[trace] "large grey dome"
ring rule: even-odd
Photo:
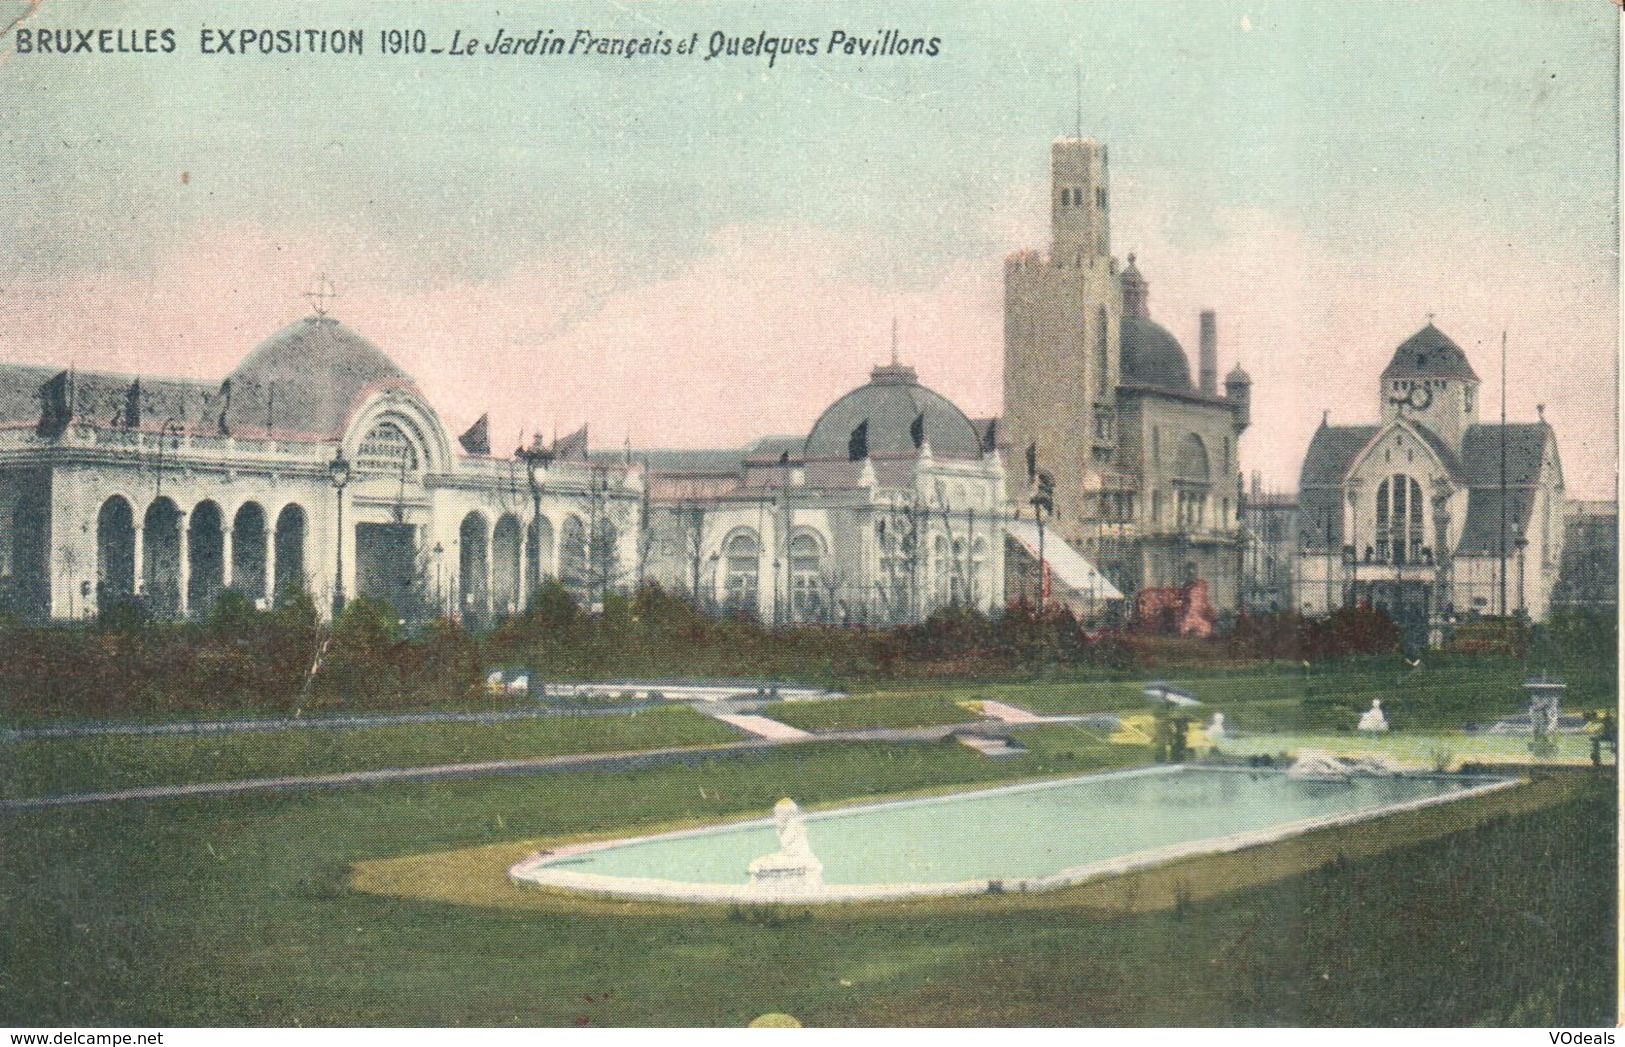
[[[1195,392],[1186,353],[1171,333],[1150,319],[1125,312],[1121,320],[1121,383],[1128,386],[1146,386],[1177,392]]]
[[[411,378],[375,346],[330,316],[309,316],[281,330],[252,351],[229,377],[231,402],[224,418],[230,431],[271,431],[292,436],[327,438],[341,435],[353,409],[367,393],[386,388],[415,389]]]
[[[1479,379],[1462,349],[1431,322],[1399,346],[1382,376],[1383,380],[1421,378],[1452,378],[1475,382]]]
[[[841,397],[818,418],[805,443],[806,460],[848,459],[853,432],[867,421],[867,450],[871,457],[913,456],[918,453],[913,434],[916,420],[923,418],[923,435],[935,456],[978,458],[981,453],[981,443],[975,428],[964,413],[944,397],[920,385],[913,368],[895,365],[875,368],[870,382]]]

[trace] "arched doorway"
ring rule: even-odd
[[[249,502],[240,507],[234,518],[232,533],[233,537],[231,564],[231,588],[251,600],[258,600],[266,596],[266,575],[267,533],[265,512],[258,503]]]
[[[290,590],[305,590],[307,585],[305,548],[307,533],[307,520],[305,511],[297,504],[289,504],[282,509],[277,518],[274,541],[274,598],[279,600]]]
[[[459,529],[460,558],[459,563],[459,608],[467,622],[482,623],[490,611],[489,593],[487,584],[489,557],[486,518],[478,512],[471,512],[464,517]]]
[[[142,587],[148,606],[154,615],[173,616],[179,612],[181,567],[180,563],[181,515],[175,504],[166,497],[160,497],[149,506],[144,516],[143,570]]]
[[[105,611],[116,604],[132,597],[135,591],[135,536],[133,511],[128,501],[121,496],[114,495],[104,502],[98,515],[97,530],[97,603],[100,610]]]
[[[584,604],[589,600],[590,573],[588,569],[588,552],[585,526],[579,517],[572,515],[566,518],[560,529],[559,542],[559,574],[561,582],[578,602]]]
[[[591,607],[600,603],[607,592],[618,589],[622,576],[620,560],[620,538],[618,530],[608,517],[600,515],[592,542],[587,585]]]
[[[538,516],[531,522],[529,540],[529,576],[535,586],[553,575],[554,539],[552,523],[544,516]]]
[[[196,506],[190,515],[188,526],[188,566],[187,605],[190,613],[199,616],[207,615],[223,585],[224,574],[223,519],[219,506],[214,501],[203,501]]]
[[[497,521],[492,540],[492,579],[493,613],[500,615],[516,614],[521,611],[523,554],[522,543],[522,529],[518,519],[513,514],[505,514]]]

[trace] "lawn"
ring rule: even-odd
[[[1144,711],[1143,682],[1159,678],[1192,693],[1207,706],[1200,715],[1222,710],[1231,725],[1246,730],[1353,729],[1361,712],[1380,697],[1394,727],[1455,728],[1524,711],[1528,703],[1520,684],[1530,671],[1518,660],[1429,654],[1415,667],[1396,657],[1308,668],[1281,663],[1193,676],[1159,676],[1149,672],[1132,680],[1105,681],[1069,676],[1026,682],[972,682],[875,688],[864,697],[945,701],[991,698],[1043,714]],[[1593,666],[1558,675],[1571,684],[1563,705],[1570,710],[1613,707],[1614,678],[1611,666]]]
[[[807,731],[848,730],[866,728],[909,728],[973,722],[981,719],[980,714],[957,704],[956,699],[930,692],[923,694],[870,696],[820,701],[776,702],[764,706],[762,715]]]
[[[441,723],[359,728],[315,728],[205,735],[102,735],[0,742],[0,797],[15,798],[156,784],[178,784],[288,775],[302,775],[490,760],[632,750],[738,741],[738,732],[686,707],[667,707],[620,715],[566,716],[508,721],[494,724]]]
[[[1277,881],[1242,887],[1218,866],[1202,890],[1115,908],[1056,895],[1027,909],[1005,899],[968,899],[940,911],[912,906],[835,915],[701,909],[651,914],[634,905],[517,910],[372,895],[347,886],[356,862],[763,813],[785,793],[808,805],[1106,766],[1144,757],[1143,750],[1091,744],[1081,731],[1043,727],[1029,756],[991,762],[954,745],[814,745],[754,756],[621,772],[411,784],[35,812],[9,816],[0,879],[9,926],[0,940],[0,1025],[742,1025],[765,1011],[788,1011],[809,1024],[1078,1024],[1205,1025],[1438,1024],[1600,1025],[1614,1020],[1614,777],[1577,772],[1545,782],[1552,807],[1504,814],[1447,836],[1375,854],[1353,844]]]

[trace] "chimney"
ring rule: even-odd
[[[1216,314],[1214,310],[1208,309],[1200,313],[1199,358],[1199,388],[1201,393],[1210,396],[1218,396]]]

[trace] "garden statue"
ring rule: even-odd
[[[770,890],[792,888],[816,887],[821,884],[822,865],[811,850],[803,817],[796,802],[786,797],[774,806],[774,818],[780,851],[753,860],[749,866],[751,886]]]
[[[1373,699],[1372,706],[1361,716],[1357,726],[1357,731],[1373,733],[1383,733],[1389,731],[1389,725],[1383,712],[1381,699]]]

